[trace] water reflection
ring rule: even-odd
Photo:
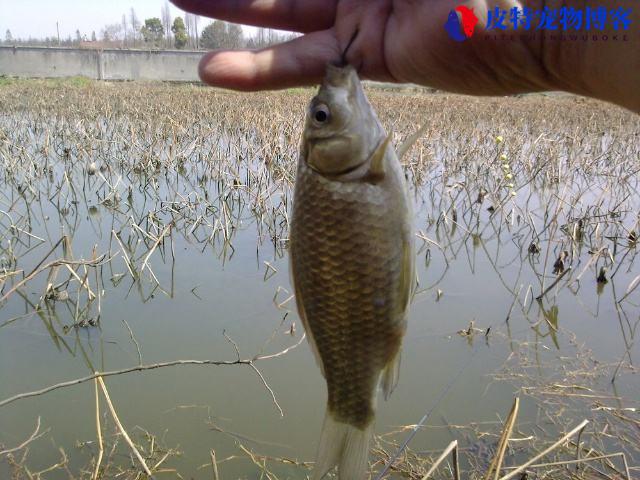
[[[248,365],[173,366],[105,378],[106,386],[122,420],[152,466],[167,457],[159,466],[203,479],[211,475],[211,448],[223,478],[258,477],[264,467],[281,478],[298,478],[314,452],[325,400],[323,383],[301,334],[288,280],[287,244],[293,168],[299,132],[293,119],[274,126],[221,119],[213,107],[206,122],[182,111],[183,127],[177,127],[146,105],[142,112],[87,110],[80,119],[75,107],[51,116],[14,107],[0,117],[2,164],[2,308],[0,312],[0,400],[101,371],[115,371],[183,359],[205,359],[228,362],[275,354],[300,343],[285,355],[254,363],[260,374]],[[605,135],[586,123],[578,133],[559,130],[561,116],[531,121],[524,134],[496,145],[494,129],[508,130],[509,110],[503,106],[504,120],[489,129],[478,106],[474,123],[463,113],[434,112],[434,125],[474,125],[475,130],[436,128],[407,164],[407,174],[415,188],[419,287],[410,316],[399,388],[379,415],[376,432],[382,435],[371,459],[379,468],[429,407],[473,354],[473,360],[409,448],[417,464],[456,437],[465,446],[464,468],[485,467],[495,449],[499,415],[506,416],[516,392],[522,396],[521,436],[547,439],[588,416],[597,427],[588,435],[588,445],[606,452],[625,451],[631,463],[640,461],[633,412],[640,394],[636,373],[638,311],[637,246],[628,236],[638,229],[638,177],[629,173],[630,157],[638,158],[637,124],[623,116]],[[0,406],[0,444],[12,448],[29,437],[39,416],[44,436],[32,444],[27,463],[36,471],[61,462],[58,446],[65,449],[71,472],[92,464],[97,456],[94,385],[91,381]],[[108,461],[128,469],[131,455],[102,403],[101,418],[106,445],[119,444]],[[382,118],[402,134],[411,130],[410,120],[393,120],[398,108],[390,94],[372,95]],[[514,186],[509,188],[499,156],[507,152]],[[536,443],[521,441],[514,458],[524,458]],[[263,110],[272,111],[279,100],[252,98]],[[554,264],[564,251],[564,273],[554,273]],[[67,92],[69,106],[80,104],[75,92]],[[88,175],[87,158],[96,162],[95,173]],[[608,282],[595,281],[604,266]],[[12,469],[2,460],[0,477]],[[64,471],[56,469],[51,478],[66,478]],[[229,106],[230,115],[244,116]]]

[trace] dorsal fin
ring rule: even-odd
[[[386,163],[385,161],[386,151],[391,139],[391,133],[386,138],[382,140],[374,152],[371,157],[369,172],[369,175],[374,178],[381,178],[385,176],[386,170]]]
[[[425,121],[423,125],[414,133],[407,138],[399,147],[397,150],[398,158],[401,160],[406,153],[420,137],[426,130],[429,123]]]

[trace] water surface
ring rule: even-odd
[[[262,104],[284,104],[280,96],[233,105],[239,97],[205,96],[210,109],[228,108],[227,118],[202,116],[184,107],[174,124],[161,115],[175,99],[213,94],[160,87],[132,93],[54,89],[58,112],[42,106],[35,86],[19,102],[3,97],[9,110],[0,117],[2,172],[2,265],[6,273],[22,270],[4,282],[3,295],[43,261],[101,259],[102,265],[87,267],[87,281],[96,298],[92,300],[63,264],[44,272],[10,295],[0,310],[0,399],[92,373],[182,359],[236,360],[235,342],[241,359],[272,354],[299,343],[303,331],[291,298],[286,249],[299,114],[270,136],[260,121],[253,129],[230,117],[254,119]],[[595,103],[581,108],[613,126],[603,132],[592,122],[558,131],[564,113],[556,111],[551,118],[517,115],[518,127],[509,131],[509,117],[492,124],[489,117],[471,122],[464,110],[434,111],[434,133],[422,141],[406,168],[415,201],[419,289],[410,312],[399,386],[388,403],[380,399],[376,433],[384,434],[415,423],[432,407],[436,408],[409,447],[418,453],[441,449],[455,437],[482,465],[497,440],[472,434],[481,426],[496,434],[516,395],[521,397],[520,433],[549,441],[560,431],[586,417],[600,427],[611,420],[610,409],[637,407],[640,389],[637,372],[640,288],[620,301],[640,269],[626,235],[638,226],[638,122]],[[156,445],[180,451],[162,464],[186,478],[211,478],[210,451],[215,450],[222,478],[260,478],[261,472],[242,448],[261,454],[312,462],[324,413],[325,385],[305,341],[282,356],[255,362],[276,398],[277,406],[257,373],[247,365],[175,366],[104,379],[123,425],[143,444],[145,430],[157,437]],[[0,445],[17,446],[31,434],[38,418],[48,433],[31,444],[27,462],[32,473],[57,462],[63,447],[70,472],[79,472],[96,454],[95,398],[93,381],[0,406]],[[394,105],[410,100],[395,93],[372,93],[385,124],[394,125],[399,135],[412,130],[415,123],[393,114]],[[640,462],[632,426],[618,422],[627,439],[585,437],[609,452],[625,451],[634,466]],[[562,250],[569,250],[571,271],[538,303],[533,298],[554,281],[553,264]],[[271,460],[265,465],[280,478],[304,478],[305,469]],[[553,104],[543,98],[536,100],[512,99],[523,113]],[[157,95],[159,107],[143,103],[139,113],[125,95]],[[48,282],[70,295],[66,302],[42,299]],[[123,439],[109,461],[133,464]],[[114,442],[114,430],[103,401],[101,411],[106,441]],[[432,108],[450,99],[411,94]],[[601,265],[616,275],[601,286],[595,278]],[[476,112],[496,107],[493,99],[475,105]],[[300,112],[311,91],[294,96]],[[68,472],[56,469],[45,478],[68,478]],[[13,468],[0,461],[0,477],[9,476]],[[583,392],[590,387],[591,398],[562,395]],[[45,255],[63,236],[68,243]],[[527,252],[533,242],[539,242],[541,253]],[[584,228],[580,238],[574,233],[579,218]],[[514,178],[507,179],[503,163],[509,164]],[[82,279],[85,267],[70,265]],[[392,438],[399,442],[410,432],[404,431]],[[77,108],[90,97],[86,112]],[[448,121],[463,128],[442,128]],[[559,384],[578,387],[552,390]],[[290,115],[281,105],[277,115]]]

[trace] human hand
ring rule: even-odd
[[[216,51],[208,53],[200,63],[200,77],[211,85],[242,90],[261,90],[315,84],[322,80],[327,62],[338,60],[356,31],[357,35],[346,53],[347,62],[356,67],[363,78],[393,82],[410,82],[450,91],[478,95],[497,95],[550,90],[563,90],[609,100],[640,112],[640,41],[637,32],[625,43],[542,41],[540,33],[534,38],[528,31],[509,32],[510,40],[495,38],[484,29],[486,12],[497,5],[506,10],[519,5],[515,0],[465,0],[454,3],[450,0],[172,0],[175,5],[187,11],[232,22],[300,32],[305,35],[288,42],[260,50]],[[479,18],[476,34],[466,42],[454,42],[443,28],[451,8],[460,5],[473,8]],[[535,10],[542,8],[546,0],[530,0],[525,5]],[[615,0],[616,6],[633,7],[633,0]],[[584,0],[564,0],[583,9]],[[633,12],[633,26],[637,28],[637,12]],[[600,65],[600,71],[593,72],[594,65]]]

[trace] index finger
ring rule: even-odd
[[[319,32],[314,32],[287,42],[256,51],[246,50],[221,50],[210,52],[203,57],[199,66],[199,73],[202,80],[211,85],[238,90],[251,91],[309,85],[317,83],[323,78],[326,64],[339,58],[340,54],[339,44],[334,31],[332,29]]]
[[[171,0],[174,5],[186,11],[209,17],[247,25],[302,32],[308,32],[330,28],[334,23],[338,0],[213,0]]]

